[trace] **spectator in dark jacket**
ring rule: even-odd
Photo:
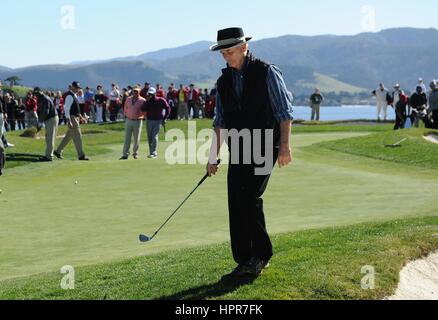
[[[156,96],[156,88],[150,88],[148,92],[148,99],[144,106],[142,110],[147,113],[147,131],[150,154],[148,157],[153,159],[158,157],[157,149],[158,143],[158,137],[160,129],[162,123],[164,123],[169,116],[171,111],[166,99]]]
[[[10,147],[14,147],[14,145],[9,143],[6,138],[5,135],[6,128],[5,127],[5,123],[7,119],[6,107],[5,106],[4,101],[0,95],[0,150],[4,150],[6,148]]]
[[[44,123],[45,128],[46,132],[46,147],[45,156],[41,159],[44,161],[53,161],[54,156],[56,137],[59,121],[56,108],[52,100],[47,95],[43,94],[39,88],[34,88],[34,94],[37,99],[38,112],[39,120]]]
[[[423,90],[422,86],[418,85],[420,86],[417,86],[416,91],[410,98],[409,104],[412,109],[411,120],[413,124],[414,127],[418,128],[420,120],[422,120],[426,123],[425,121],[427,113],[426,108],[427,110],[427,98],[426,94]]]
[[[429,128],[438,129],[438,84],[436,80],[433,80],[430,85],[431,91],[429,95],[429,106],[428,113],[430,114],[431,118],[431,123],[429,127],[428,125]]]
[[[4,102],[7,116],[8,131],[15,131],[16,129],[16,115],[18,107],[16,100],[9,94],[7,93],[4,98]]]
[[[321,91],[317,88],[316,88],[314,93],[311,95],[310,100],[312,112],[311,115],[311,121],[315,121],[313,120],[319,121],[320,119],[320,109],[321,105],[324,100],[324,98],[320,92]]]
[[[171,109],[171,113],[169,117],[170,120],[174,120],[178,119],[178,92],[175,88],[173,84],[171,84],[171,85],[168,89],[167,97],[167,101]]]
[[[16,113],[17,124],[18,126],[18,130],[23,130],[26,128],[25,123],[25,106],[21,97],[18,100],[18,105]]]
[[[407,116],[406,108],[409,102],[409,99],[401,89],[400,85],[396,84],[394,87],[395,90],[392,95],[393,105],[396,115],[394,130],[404,129]]]

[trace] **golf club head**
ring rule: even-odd
[[[141,234],[139,237],[140,242],[144,243],[149,242],[153,239],[145,235]]]

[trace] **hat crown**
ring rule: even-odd
[[[79,82],[75,81],[73,82],[72,83],[72,87],[79,88],[81,88],[81,86]]]
[[[234,28],[229,28],[220,30],[218,31],[218,35],[217,40],[220,41],[231,39],[236,39],[241,38],[245,36],[244,33],[243,29],[238,27],[232,27]]]

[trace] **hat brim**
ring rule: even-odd
[[[217,44],[217,43],[211,46],[210,49],[212,51],[217,51],[225,49],[229,49],[237,47],[247,43],[252,40],[252,37],[246,37],[245,40],[236,41],[236,42],[226,45],[221,45]]]

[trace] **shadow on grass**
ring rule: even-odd
[[[256,277],[247,277],[240,279],[223,279],[216,283],[186,290],[180,292],[173,295],[159,298],[158,300],[204,300],[219,297],[232,292],[244,286],[252,284],[256,279]]]
[[[42,156],[40,155],[31,154],[19,153],[10,153],[6,154],[6,161],[9,162],[25,162],[32,163],[41,162],[41,160]]]

